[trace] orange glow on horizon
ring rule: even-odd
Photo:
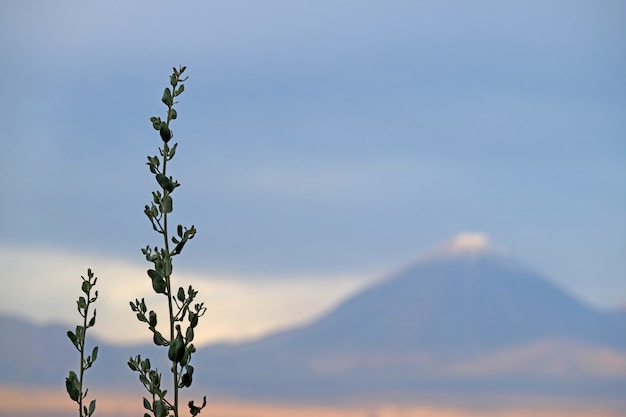
[[[415,404],[395,405],[391,404],[330,406],[306,404],[283,404],[229,400],[211,400],[201,415],[207,417],[386,417],[600,417],[619,417],[617,413],[595,409],[577,409],[552,407],[519,409],[464,410],[460,408]],[[0,385],[0,417],[13,417],[57,415],[62,414],[73,415],[76,411],[76,406],[67,396],[62,385],[57,388],[29,388]],[[139,396],[126,393],[94,391],[93,395],[97,400],[96,415],[103,417],[114,416],[123,417],[141,415],[145,411]],[[88,401],[93,397],[89,394]]]

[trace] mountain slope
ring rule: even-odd
[[[199,360],[209,367],[216,386],[230,392],[303,393],[355,392],[387,390],[410,391],[483,389],[581,394],[608,394],[626,390],[626,324],[621,315],[598,312],[584,305],[540,276],[483,247],[448,251],[421,261],[357,294],[309,325],[272,335],[260,341],[238,346],[214,346],[199,351]]]
[[[382,350],[392,353],[419,351],[446,353],[481,351],[508,347],[549,337],[559,339],[626,348],[626,331],[619,332],[614,315],[597,312],[582,304],[539,276],[501,257],[488,253],[461,253],[420,262],[356,295],[308,326],[271,336],[256,345],[273,346],[286,349],[320,351],[325,350],[356,352],[374,352]]]
[[[2,334],[0,341],[0,383],[16,385],[56,385],[63,386],[65,378],[70,370],[77,370],[79,365],[79,354],[66,335],[67,331],[74,327],[55,324],[38,325],[17,317],[0,314],[0,330]],[[87,342],[88,352],[94,344],[99,346],[98,358],[92,369],[87,372],[87,379],[90,385],[111,386],[133,386],[137,379],[137,375],[129,370],[127,362],[130,356],[142,352],[144,356],[158,357],[164,353],[151,345],[122,347],[107,344],[89,334]],[[157,361],[163,370],[167,368],[167,361]]]

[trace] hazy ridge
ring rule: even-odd
[[[480,399],[485,403],[510,395],[580,399],[621,403],[626,387],[626,313],[596,311],[567,294],[541,276],[483,246],[466,244],[423,259],[351,297],[317,320],[305,326],[273,334],[254,342],[237,345],[218,344],[199,349],[195,357],[197,389],[228,397],[268,400],[338,401],[357,398],[400,400],[439,398]],[[0,383],[12,385],[61,385],[68,370],[74,366],[75,354],[65,335],[66,327],[56,325],[37,326],[16,318],[0,316],[0,328],[5,336],[0,342]],[[152,346],[118,347],[94,341],[101,346],[98,362],[89,376],[91,385],[111,388],[130,387],[137,385],[136,376],[125,366],[129,356],[139,353],[152,358],[165,357],[165,353]],[[162,361],[161,370],[169,366]]]

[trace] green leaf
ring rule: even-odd
[[[190,327],[194,328],[197,326],[198,322],[198,314],[195,313],[190,311],[189,314]]]
[[[166,282],[163,276],[156,271],[151,269],[147,271],[152,281],[152,284],[153,288],[156,293],[161,293],[165,294],[166,290]],[[141,320],[144,321],[146,320]]]
[[[74,401],[78,401],[82,393],[81,394],[80,384],[77,376],[74,371],[70,371],[69,375],[66,379],[66,389],[70,397]]]
[[[149,372],[150,379],[155,387],[160,387],[161,375],[155,370],[153,370]],[[165,389],[163,392],[162,390],[162,394],[164,397],[167,391]]]
[[[81,310],[85,310],[87,305],[86,300],[83,296],[80,296],[78,302],[77,300],[77,304],[79,311]]]
[[[167,346],[168,344],[167,340],[165,339],[159,331],[155,330],[154,329],[153,340],[154,344],[160,346]]]
[[[145,373],[149,370],[151,369],[151,364],[149,358],[146,358],[145,360],[141,362],[141,370]]]
[[[96,361],[98,353],[98,346],[95,346],[92,351],[91,358],[92,356],[92,363]]]
[[[79,344],[83,344],[81,343],[84,342],[84,330],[83,326],[77,325],[75,331],[76,336],[79,342]]]
[[[154,406],[155,417],[166,417],[168,412],[166,405],[160,400],[156,400]]]
[[[90,417],[94,412],[96,407],[96,401],[95,399],[91,401],[89,407],[89,413]]]
[[[179,301],[183,302],[185,298],[185,292],[183,288],[181,287],[180,286],[177,293],[177,297]]]
[[[164,277],[161,273],[155,270],[151,269],[150,268],[147,272],[150,278],[155,279],[163,279]]]
[[[193,327],[188,327],[186,331],[186,339],[188,343],[194,339],[194,332]]]
[[[147,379],[144,374],[140,374],[139,377],[140,382],[145,386],[149,385],[149,381]]]
[[[202,406],[199,407],[194,405],[194,401],[189,401],[188,405],[190,410],[191,415],[195,417],[196,416],[197,416],[206,405],[207,401],[206,400],[206,396],[204,396]]]
[[[165,275],[163,269],[162,254],[160,253],[156,253],[154,263],[156,271],[161,277],[165,277]]]
[[[172,197],[168,194],[167,194],[164,199],[163,204],[163,212],[166,213],[171,213],[173,210],[173,204]]]
[[[186,365],[185,368],[185,372],[182,376],[181,386],[188,387],[190,387],[192,383],[193,375],[194,368],[190,365]]]
[[[166,294],[167,287],[166,285],[166,281],[163,279],[152,279],[152,285],[154,290],[157,294],[161,293],[162,294]]]
[[[184,240],[183,240],[177,244],[172,252],[172,254],[176,255],[180,253],[184,247],[187,241],[185,238]]]
[[[140,357],[139,355],[136,359],[131,356],[129,359],[129,361],[127,363],[129,367],[132,371],[139,371],[139,367],[138,367],[137,363],[140,359]]]
[[[185,353],[185,344],[181,333],[180,326],[176,326],[177,334],[173,341],[172,341],[168,350],[168,358],[172,361],[178,363],[181,361]]]
[[[174,95],[175,97],[178,96],[184,92],[184,84],[181,84],[177,90],[175,91]]]
[[[90,290],[91,290],[91,286],[90,282],[86,281],[83,281],[82,286],[81,285],[82,290],[85,294],[89,294]]]
[[[95,325],[96,319],[96,310],[94,310],[94,314],[92,318],[90,320],[87,326],[88,327],[93,327]]]
[[[186,350],[185,354],[181,360],[180,362],[180,366],[183,367],[189,364],[191,358],[188,352]]]
[[[169,112],[169,116],[170,120],[175,120],[177,117],[177,113],[175,109],[173,108],[171,108]]]
[[[79,347],[79,342],[77,337],[72,331],[68,331],[67,334],[68,337],[76,348],[80,350]]]
[[[176,184],[169,178],[165,175],[161,173],[157,173],[155,177],[160,186],[166,191],[168,192],[172,192],[176,186]]]
[[[178,82],[178,77],[176,73],[177,72],[173,72],[175,73],[170,76],[170,84],[174,87]]]
[[[160,131],[160,135],[162,140],[166,143],[173,137],[173,135],[171,131],[165,123],[161,123],[159,131]]]
[[[143,402],[144,408],[150,411],[152,411],[152,408],[150,403],[149,400],[144,397],[143,400]]]
[[[170,106],[172,105],[172,96],[171,91],[169,88],[165,88],[164,91],[162,98],[162,101],[165,105]]]
[[[157,316],[155,312],[154,311],[150,311],[149,316],[149,325],[152,327],[156,327],[157,323]]]
[[[169,155],[169,160],[170,160],[174,157],[178,143],[176,143],[170,148]]]
[[[150,120],[152,123],[154,129],[156,130],[160,130],[162,122],[160,118],[158,117],[151,117]]]

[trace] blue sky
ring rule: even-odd
[[[28,1],[5,6],[0,21],[0,121],[3,127],[0,172],[5,181],[0,206],[0,239],[5,281],[9,272],[36,286],[38,257],[55,260],[54,275],[70,283],[91,264],[143,268],[139,248],[155,241],[142,209],[155,185],[143,161],[160,143],[147,119],[164,113],[160,98],[172,66],[186,64],[190,76],[179,104],[179,118],[173,127],[179,147],[171,172],[182,184],[175,196],[175,222],[194,223],[200,232],[180,258],[182,271],[207,282],[276,283],[276,299],[286,296],[281,288],[325,288],[323,306],[376,276],[398,268],[462,231],[482,231],[507,253],[544,274],[590,304],[605,308],[626,305],[626,28],[626,6],[620,1],[421,2],[327,1],[269,1],[189,2],[173,7],[169,1],[133,2]],[[23,307],[3,307],[27,315]]]

